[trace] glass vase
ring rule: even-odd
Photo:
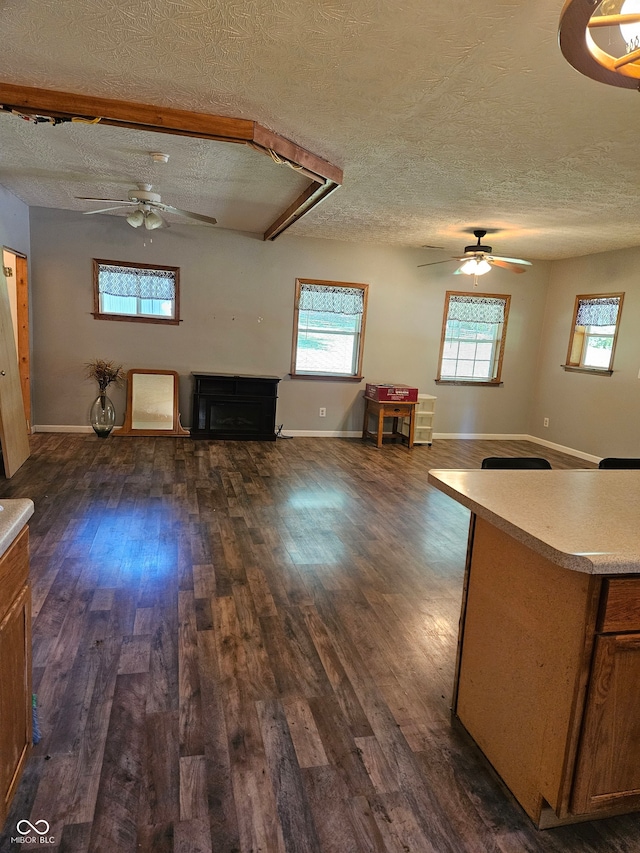
[[[98,436],[102,438],[107,437],[111,432],[115,424],[115,408],[109,397],[102,391],[92,405],[90,412],[90,422],[93,429]]]

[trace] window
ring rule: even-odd
[[[361,379],[368,285],[362,284],[297,279],[296,283],[293,350],[291,374],[295,376],[347,378]]]
[[[124,320],[140,322],[168,324],[179,324],[179,267],[156,266],[93,259],[94,307],[94,315],[95,319]]]
[[[575,303],[569,347],[565,369],[611,375],[617,334],[624,293],[612,294],[578,295]]]
[[[459,384],[500,384],[502,362],[510,301],[510,296],[446,292],[444,319],[437,382]]]

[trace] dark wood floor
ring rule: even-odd
[[[538,833],[465,738],[451,722],[449,711],[468,520],[467,511],[425,483],[430,467],[478,467],[484,455],[546,455],[555,467],[592,467],[587,463],[523,442],[436,441],[432,447],[375,446],[356,440],[299,438],[275,442],[193,442],[189,439],[35,435],[32,457],[11,481],[0,481],[0,497],[32,497],[37,508],[31,524],[34,634],[34,674],[43,740],[34,750],[0,841],[1,853],[29,848],[10,842],[18,819],[48,820],[57,844],[41,848],[76,853],[235,853],[629,853],[640,850],[640,817],[634,815]]]

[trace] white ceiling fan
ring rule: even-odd
[[[465,247],[463,256],[456,256],[446,260],[418,265],[422,267],[445,263],[455,260],[464,262],[453,273],[479,276],[489,272],[492,266],[504,268],[518,274],[526,272],[526,266],[532,266],[531,262],[525,260],[498,256],[493,255],[491,246],[481,244],[481,240],[486,234],[487,230],[477,229],[472,232],[477,239],[477,244]]]
[[[127,200],[111,199],[104,199],[89,197],[75,197],[79,199],[112,203],[111,207],[84,212],[89,215],[109,212],[126,207],[135,208],[126,216],[126,220],[132,227],[136,228],[142,225],[149,230],[169,225],[159,213],[164,212],[178,215],[183,217],[210,225],[215,225],[217,221],[215,218],[177,208],[162,202],[160,194],[152,191],[152,184],[139,183],[136,188],[129,191]]]

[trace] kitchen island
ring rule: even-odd
[[[428,482],[471,510],[471,516],[452,710],[537,827],[542,828],[640,810],[640,471],[591,470],[431,470]]]
[[[31,601],[29,577],[28,531],[27,522],[35,510],[32,501],[26,498],[0,501],[0,830],[4,823],[31,747],[32,737],[31,668]]]

